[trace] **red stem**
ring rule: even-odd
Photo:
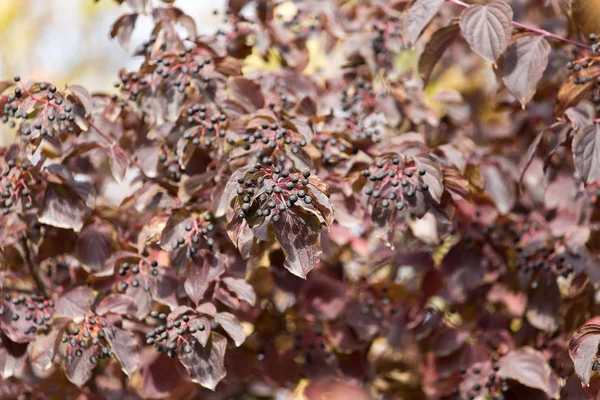
[[[552,38],[556,40],[589,50],[591,50],[591,47],[585,44],[572,40],[550,32],[545,30],[531,27],[515,21],[512,21],[512,25],[516,27],[521,29],[539,34],[545,37]],[[456,5],[466,8],[470,7],[470,5],[460,0],[446,0],[449,2]]]

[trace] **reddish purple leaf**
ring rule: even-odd
[[[254,307],[256,300],[256,296],[255,292],[253,288],[246,280],[237,278],[229,277],[225,277],[221,280],[227,287],[227,289],[235,294],[238,299],[245,301]]]
[[[15,343],[6,337],[0,335],[0,375],[3,379],[7,379],[15,375],[19,375],[25,365],[27,358],[27,353],[28,345],[26,344]]]
[[[184,288],[194,303],[199,304],[202,300],[206,291],[211,283],[221,275],[225,270],[224,264],[222,258],[215,254],[208,252],[200,252],[194,259],[195,261],[189,264],[187,277],[184,283]]]
[[[592,373],[592,366],[595,361],[598,351],[598,347],[600,343],[600,325],[590,324],[586,324],[578,328],[574,333],[569,345],[569,354],[574,364],[575,371],[577,375],[586,386],[589,386]]]
[[[516,37],[509,46],[504,54],[501,65],[502,80],[508,89],[519,101],[523,107],[532,99],[536,91],[537,85],[546,69],[548,63],[548,59],[551,49],[550,45],[543,36],[535,34],[527,34]]]
[[[265,101],[261,91],[260,85],[248,79],[241,77],[234,77],[229,80],[228,85],[230,96],[238,102],[245,108],[247,112],[253,112],[264,107]]]
[[[47,187],[39,213],[38,220],[42,223],[60,228],[70,229],[79,232],[83,226],[83,222],[84,216],[88,213],[88,209],[84,203],[74,191],[68,187],[54,183],[50,183]]]
[[[186,14],[182,14],[178,19],[178,22],[185,28],[188,33],[188,40],[195,41],[197,36],[197,31],[196,24],[193,18]]]
[[[113,248],[112,243],[112,230],[106,224],[95,223],[86,226],[80,233],[77,243],[77,256],[83,265],[87,267],[93,272],[98,272],[104,267],[104,263],[108,260],[112,253]]]
[[[473,50],[490,62],[495,62],[506,49],[512,32],[512,26],[513,12],[510,6],[502,1],[494,0],[484,5],[475,4],[468,7],[462,12],[460,20],[460,28],[465,38]]]
[[[439,203],[441,199],[444,190],[443,181],[443,174],[439,162],[427,156],[414,157],[416,167],[425,169],[426,173],[422,178],[424,183],[425,183],[429,186],[428,190],[434,200]]]
[[[504,172],[494,165],[487,164],[479,166],[481,174],[484,179],[485,187],[486,191],[495,203],[500,213],[505,214],[511,211],[515,204],[517,195],[515,182]]]
[[[209,341],[204,347],[199,344],[194,345],[191,353],[185,353],[182,347],[178,354],[181,362],[188,371],[192,381],[197,383],[204,387],[214,391],[217,385],[226,375],[224,364],[224,359],[227,342],[225,337],[215,332],[213,332]]]
[[[573,139],[572,146],[573,158],[578,172],[582,179],[588,184],[596,182],[600,177],[600,124],[595,123],[577,131]]]
[[[163,267],[157,268],[158,274],[152,282],[150,286],[150,291],[152,298],[161,303],[173,307],[177,305],[177,298],[176,294],[179,281],[172,268]]]
[[[117,183],[121,183],[125,177],[129,163],[129,159],[128,155],[120,146],[116,145],[110,145],[108,155],[109,158],[111,169],[112,174]]]
[[[144,393],[150,398],[164,398],[169,396],[181,382],[181,376],[178,372],[177,360],[169,357],[164,353],[160,353],[158,357],[145,368],[143,374],[143,383],[142,385]]]
[[[517,381],[528,387],[541,390],[550,397],[556,399],[560,398],[560,387],[558,377],[548,363],[545,357],[540,352],[528,347],[524,347],[510,352],[498,361],[499,370],[498,375]]]
[[[301,293],[301,297],[308,312],[323,320],[334,320],[341,314],[348,300],[346,285],[340,281],[322,273],[314,272],[307,277],[307,282],[303,287]]]
[[[114,354],[119,361],[124,372],[129,376],[138,369],[140,362],[140,358],[138,344],[135,333],[113,326],[104,329],[106,339],[110,346]]]
[[[454,297],[460,301],[466,300],[467,293],[482,284],[485,271],[482,264],[483,256],[474,246],[469,246],[464,243],[460,242],[451,248],[444,258],[441,264],[440,269],[446,280],[448,288]]]
[[[192,335],[198,340],[201,346],[205,347],[209,339],[210,339],[211,327],[210,321],[206,317],[202,316],[198,316],[190,320],[189,324],[190,328],[195,328],[196,330]]]
[[[38,335],[32,344],[31,357],[31,361],[34,365],[42,370],[47,370],[51,368],[53,364],[54,358],[58,351],[58,347],[60,343],[59,337],[62,335],[64,327],[68,323],[68,319],[56,319],[53,328],[47,335]]]
[[[90,362],[90,358],[93,354],[94,350],[90,347],[87,347],[81,350],[83,351],[79,357],[75,357],[71,360],[65,360],[65,372],[69,381],[80,387],[92,378],[92,371],[96,365]]]
[[[110,36],[113,38],[117,37],[120,45],[127,50],[129,46],[130,38],[133,31],[134,30],[138,15],[137,13],[123,15],[114,23],[111,29]]]
[[[137,319],[142,319],[148,315],[154,303],[154,302],[150,293],[142,289],[130,285],[124,293],[132,299],[135,305],[135,309],[132,313]]]
[[[67,89],[77,98],[84,108],[86,117],[90,115],[92,111],[93,107],[93,102],[92,97],[88,90],[83,87],[79,85],[67,85]]]
[[[97,305],[95,310],[97,314],[102,316],[108,313],[121,314],[134,314],[138,311],[138,307],[134,299],[130,296],[118,293],[112,293],[106,297]]]
[[[461,348],[469,336],[469,331],[449,328],[444,328],[441,332],[437,333],[432,340],[432,351],[439,357],[446,357]]]
[[[403,24],[405,39],[409,46],[413,46],[420,36],[422,32],[427,26],[438,12],[445,0],[417,0],[409,9],[407,13],[404,17]]]
[[[80,286],[62,295],[61,296],[56,303],[55,312],[57,316],[77,319],[88,315],[91,306],[94,299],[94,294],[91,288],[84,286]]]
[[[551,333],[555,331],[558,327],[558,317],[561,305],[561,295],[557,283],[551,282],[548,286],[543,289],[533,289],[533,293],[530,294],[526,314],[527,319],[531,325],[541,330]]]
[[[441,28],[435,32],[433,34],[425,46],[425,47],[419,58],[419,72],[426,85],[436,65],[450,45],[459,37],[459,25],[456,23],[452,23],[447,26]]]
[[[236,346],[239,346],[245,341],[246,337],[243,327],[238,320],[233,314],[225,312],[220,312],[215,316],[215,320],[229,335],[233,339]]]
[[[315,216],[291,208],[280,214],[282,218],[277,222],[273,224],[273,231],[276,239],[285,252],[286,258],[284,265],[290,272],[299,277],[304,278],[314,267],[318,261],[321,253],[320,238],[320,224]]]

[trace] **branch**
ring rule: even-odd
[[[43,282],[37,273],[37,271],[34,267],[35,263],[31,254],[28,244],[28,239],[26,235],[21,240],[25,257],[25,262],[29,273],[33,279],[35,283],[37,288],[44,296],[44,297],[48,297],[48,294]]]
[[[20,293],[30,294],[30,295],[34,294],[38,294],[36,291],[29,289],[22,288],[10,286],[2,286],[1,288],[0,286],[0,290],[5,291],[15,292]]]
[[[517,28],[528,31],[536,33],[545,37],[551,38],[571,45],[589,50],[591,50],[590,46],[558,35],[545,30],[532,27],[523,24],[512,20],[512,25]],[[466,8],[470,7],[470,5],[460,0],[446,0],[450,3]]]

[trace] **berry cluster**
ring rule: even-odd
[[[180,163],[179,157],[175,156],[169,157],[168,153],[164,150],[159,156],[159,170],[164,173],[172,180],[178,182],[181,178],[184,171],[184,167]]]
[[[363,79],[358,79],[354,85],[348,89],[342,90],[341,95],[342,96],[341,101],[342,110],[350,113],[357,117],[360,116],[364,116],[369,114],[375,110],[377,106],[376,92],[371,83],[368,82]]]
[[[119,88],[124,98],[119,100],[118,95],[114,94],[110,97],[114,101],[118,101],[119,107],[124,107],[126,103],[125,99],[135,102],[141,94],[151,89],[147,79],[139,76],[137,73],[122,73],[119,77],[120,82],[115,82],[113,87]]]
[[[50,325],[54,311],[54,301],[35,294],[29,295],[22,294],[18,296],[12,296],[8,293],[4,295],[4,300],[10,303],[10,307],[0,307],[0,316],[4,316],[6,312],[10,313],[10,319],[15,323],[19,322],[20,327],[25,326],[22,333],[26,335],[41,332],[46,332],[50,330]]]
[[[103,318],[96,316],[88,316],[80,323],[72,323],[66,330],[61,339],[61,342],[67,344],[66,360],[67,365],[72,363],[76,358],[80,358],[84,355],[89,357],[89,362],[93,364],[97,363],[99,359],[107,359],[113,357],[113,353],[108,343],[106,336],[107,334],[104,329],[108,327],[108,323]]]
[[[14,89],[14,93],[9,95],[5,104],[2,119],[3,123],[8,123],[9,127],[15,127],[19,119],[22,120],[20,132],[25,138],[32,140],[41,137],[53,138],[55,134],[68,133],[74,133],[76,129],[76,123],[75,106],[72,100],[65,94],[58,91],[55,85],[44,83],[29,85],[19,85]],[[22,80],[17,76],[13,79],[18,83]]]
[[[153,330],[147,333],[145,342],[149,345],[154,345],[156,350],[160,352],[164,352],[170,357],[174,357],[178,352],[186,354],[192,353],[194,346],[199,343],[204,346],[207,342],[211,328],[210,323],[207,318],[194,315],[183,315],[175,319],[168,318],[166,314],[152,311],[150,315],[161,323]]]
[[[276,123],[267,124],[266,122],[261,124],[260,129],[245,133],[239,141],[231,137],[227,138],[227,143],[231,145],[241,145],[244,151],[252,153],[260,163],[267,164],[270,159],[274,164],[282,166],[286,161],[290,152],[295,155],[299,153],[301,148],[305,147],[307,143],[303,136],[298,133],[282,127]]]
[[[347,141],[342,135],[322,134],[314,135],[313,142],[315,145],[321,152],[322,161],[324,165],[334,164],[342,160],[348,159],[354,151],[352,144]]]
[[[184,140],[189,141],[195,146],[203,146],[207,148],[212,148],[214,138],[224,138],[226,135],[226,128],[227,116],[222,113],[218,114],[209,110],[205,104],[197,104],[187,109],[187,123],[192,126],[185,131],[183,138]]]
[[[131,287],[135,289],[142,288],[145,292],[149,292],[151,288],[151,279],[156,279],[159,275],[159,270],[160,266],[156,260],[149,262],[142,259],[136,264],[132,264],[128,262],[125,262],[120,265],[117,272],[120,278],[118,284],[118,289],[124,291]]]
[[[360,313],[365,316],[371,316],[374,320],[379,321],[392,318],[399,312],[398,308],[393,304],[392,299],[388,296],[389,288],[387,285],[383,285],[379,290],[369,290],[362,292],[359,296],[359,301],[361,305],[360,309]]]
[[[598,356],[595,356],[592,363],[591,370],[595,372],[598,371],[599,366],[600,368],[600,363],[598,359]]]
[[[544,280],[544,275],[553,274],[553,275],[567,277],[574,272],[574,267],[568,264],[565,253],[557,253],[554,245],[541,243],[536,246],[516,246],[517,257],[515,268],[523,273],[533,273],[531,288],[536,288],[539,284],[539,280]]]
[[[146,40],[141,43],[140,44],[136,49],[134,54],[138,56],[144,56],[147,58],[151,57],[153,47],[157,40],[157,36],[153,34]]]
[[[265,97],[266,103],[269,109],[281,117],[287,112],[290,112],[294,106],[298,101],[297,94],[290,86],[286,78],[278,76],[271,76],[262,74],[256,78],[260,81],[265,91]]]
[[[427,172],[425,168],[417,166],[402,154],[385,154],[375,163],[376,169],[371,168],[363,171],[363,176],[367,178],[372,184],[367,187],[363,192],[370,197],[369,201],[370,205],[376,205],[384,208],[393,207],[399,211],[404,210],[409,205],[415,202],[415,195],[419,192],[426,193],[429,188],[428,184],[423,181],[423,177]]]
[[[134,102],[140,100],[140,95],[151,95],[151,91],[161,87],[165,90],[172,87],[180,93],[184,94],[189,87],[201,94],[205,91],[211,79],[205,72],[206,66],[212,63],[212,59],[208,54],[207,50],[197,47],[187,49],[177,52],[169,50],[151,60],[141,69],[146,73],[128,73],[122,72],[119,77],[119,81],[114,84],[115,88],[120,88],[121,100],[117,94],[112,96],[112,101],[118,101],[119,107],[124,107],[127,100]],[[146,44],[148,48],[156,41],[152,39]]]
[[[596,64],[600,58],[599,52],[600,46],[600,38],[598,38],[596,34],[593,33],[589,35],[589,40],[592,44],[592,54],[586,55],[567,63],[567,69],[573,71],[575,75],[573,82],[576,85],[585,85],[593,81],[593,87],[591,93],[591,98],[596,107],[596,111],[600,111],[600,77],[596,69],[590,72],[590,68]]]
[[[244,23],[244,19],[227,10],[222,22],[228,25],[223,29],[219,29],[215,34],[215,38],[218,39],[218,43],[224,45],[228,53],[238,58],[244,58],[251,54],[252,51],[252,47],[248,45],[248,36],[256,31],[250,24]],[[218,10],[213,12],[218,15]]]
[[[2,215],[6,215],[20,206],[27,210],[33,208],[33,196],[29,187],[37,184],[29,171],[31,167],[28,161],[19,162],[15,160],[9,160],[6,168],[2,170],[0,178],[1,201],[2,209]]]
[[[309,184],[310,170],[305,170],[302,174],[283,172],[281,168],[268,165],[257,164],[248,170],[245,178],[239,178],[237,194],[242,203],[239,212],[239,217],[250,221],[270,217],[273,222],[277,222],[281,219],[280,214],[300,202],[309,205],[313,202],[313,197],[309,194],[310,190],[307,186]]]
[[[332,357],[335,355],[330,350],[321,328],[316,328],[314,329],[305,329],[301,332],[296,333],[295,338],[294,351],[303,354],[304,362],[309,365]]]
[[[79,264],[77,260],[69,256],[61,256],[44,260],[40,265],[41,269],[41,275],[45,279],[46,285],[66,286],[75,278],[72,269],[73,266]]]
[[[188,87],[192,86],[192,83],[197,83],[195,88],[202,92],[210,81],[210,77],[204,74],[205,66],[210,65],[213,60],[209,57],[201,57],[197,48],[191,48],[181,51],[177,54],[165,53],[153,60],[157,67],[154,73],[156,78],[163,84],[177,88],[180,93],[184,93]]]
[[[292,16],[291,18],[284,19],[282,15],[277,16],[282,23],[289,31],[295,35],[297,39],[306,39],[310,33],[317,31],[319,28],[319,20],[313,15],[305,15],[309,13],[303,13],[300,11]]]
[[[508,227],[508,234],[512,239],[516,253],[515,268],[521,273],[531,275],[531,288],[536,289],[540,284],[540,282],[551,282],[551,278],[561,276],[565,278],[574,273],[575,269],[570,260],[572,258],[568,251],[564,249],[564,245],[561,240],[552,237],[545,227],[538,221],[524,221],[520,223],[511,223]]]
[[[349,158],[360,150],[369,150],[372,144],[379,144],[383,138],[379,137],[383,130],[381,124],[374,120],[360,119],[353,117],[348,117],[341,120],[331,121],[331,127],[327,126],[325,130],[315,135],[312,142],[321,152],[322,161],[324,165],[330,165]]]
[[[474,367],[469,370],[465,369],[461,369],[460,372],[463,376],[468,374],[468,376],[463,383],[468,383],[469,386],[461,396],[456,397],[456,400],[471,400],[477,398],[488,398],[492,400],[504,400],[504,394],[508,389],[508,378],[498,376],[499,366],[497,365],[492,365],[488,374],[484,374],[482,368],[477,366]],[[459,394],[459,389],[455,389],[454,392],[455,396]]]
[[[375,39],[372,42],[373,49],[376,55],[389,55],[396,53],[400,50],[399,45],[402,41],[402,34],[403,30],[401,22],[399,21],[397,17],[391,16],[386,19],[382,24],[374,24],[373,28],[377,35]]]
[[[200,218],[195,218],[185,226],[185,235],[177,238],[172,244],[173,250],[186,246],[187,246],[186,253],[188,257],[192,258],[197,253],[199,249],[205,248],[213,252],[216,248],[216,244],[214,236],[216,227],[213,222],[213,218],[210,213],[206,213]]]

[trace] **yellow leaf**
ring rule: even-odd
[[[443,259],[452,247],[458,242],[459,238],[457,235],[453,235],[446,238],[443,243],[434,250],[432,256],[435,265],[438,266],[440,265]]]
[[[276,18],[280,21],[290,21],[298,13],[298,9],[294,2],[290,0],[287,0],[277,5],[274,9],[274,14]]]
[[[15,19],[20,15],[21,11],[27,9],[25,2],[27,1],[21,0],[21,2],[12,0],[0,0],[0,32],[4,33],[8,29]]]
[[[584,32],[586,36],[591,33],[600,34],[600,0],[573,0],[571,8],[572,12],[571,16],[576,25]]]
[[[415,50],[410,49],[408,50],[401,51],[395,55],[393,63],[395,69],[398,74],[411,71],[418,74],[418,64],[419,56]]]
[[[305,389],[307,388],[310,382],[308,379],[302,379],[294,391],[289,398],[291,400],[308,400],[308,399],[304,394]]]
[[[312,38],[306,40],[306,45],[309,55],[309,63],[303,72],[305,74],[309,75],[315,73],[317,70],[325,68],[328,62],[328,58],[326,54],[325,49],[324,42],[318,38]]]
[[[253,47],[252,53],[244,59],[244,65],[241,70],[245,76],[249,72],[259,70],[267,72],[275,72],[280,68],[281,64],[281,58],[278,51],[274,48],[270,48],[268,52],[266,62],[261,56],[258,51],[256,47]]]
[[[516,318],[511,321],[510,326],[511,331],[514,333],[518,332],[521,328],[523,324],[523,320],[519,318]]]

